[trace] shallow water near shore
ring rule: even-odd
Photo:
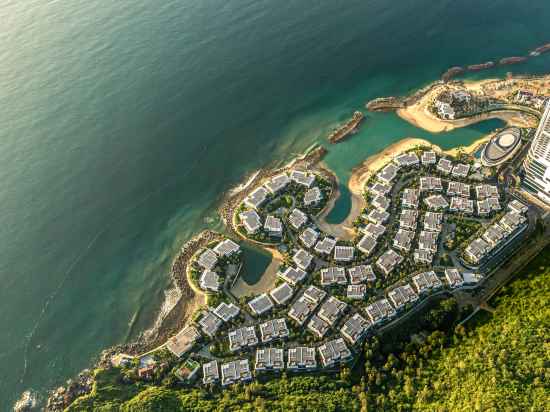
[[[547,1],[521,1],[479,2],[427,1],[389,3],[384,0],[352,0],[345,3],[334,2],[200,1],[132,2],[39,2],[6,0],[0,7],[1,38],[0,115],[0,227],[0,357],[4,372],[0,380],[0,410],[9,410],[22,392],[30,387],[42,394],[89,366],[104,347],[133,339],[154,323],[170,281],[168,274],[172,260],[183,243],[203,228],[222,229],[215,212],[223,193],[258,168],[283,163],[315,142],[324,142],[328,132],[375,96],[403,94],[428,83],[455,64],[470,64],[522,53],[547,41],[550,6]],[[326,161],[344,183],[352,166],[391,143],[418,131],[393,114],[369,114],[359,133],[341,144],[331,146]],[[478,77],[502,75],[507,71],[534,73],[550,72],[550,53],[520,65],[478,73]],[[469,143],[483,132],[470,127],[460,133],[427,137],[445,148]],[[337,206],[331,220],[338,221],[345,213],[345,206]],[[249,273],[257,274],[266,262],[259,258]]]

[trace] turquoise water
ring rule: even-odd
[[[243,247],[243,266],[241,272],[241,277],[247,284],[252,285],[256,284],[260,280],[262,275],[269,265],[271,261],[271,254],[268,253],[261,249],[244,244]]]
[[[502,128],[506,124],[498,119],[491,119],[460,129],[456,129],[446,133],[434,134],[425,131],[397,118],[394,114],[382,113],[369,113],[359,132],[347,140],[345,145],[330,146],[330,152],[326,158],[325,162],[336,174],[340,183],[340,196],[335,203],[334,207],[325,219],[330,223],[340,223],[347,217],[351,209],[351,195],[347,187],[352,168],[368,157],[384,149],[387,145],[408,137],[415,137],[422,138],[437,144],[444,149],[447,149],[461,145],[468,145],[497,128]],[[387,135],[387,130],[391,130],[391,136]]]
[[[43,393],[81,370],[107,346],[132,339],[154,322],[169,281],[167,273],[179,246],[202,227],[220,228],[215,209],[222,193],[239,182],[244,175],[273,162],[281,162],[323,138],[329,130],[367,100],[378,95],[403,94],[428,83],[451,65],[473,63],[520,53],[547,41],[550,6],[546,1],[493,0],[485,2],[353,0],[345,2],[296,2],[203,0],[108,2],[95,0],[64,2],[5,0],[0,3],[0,62],[0,228],[0,361],[0,410],[7,410],[23,390],[31,388]],[[392,114],[369,116],[360,134],[333,148],[326,161],[341,175],[368,155],[415,130]],[[550,70],[550,54],[520,65],[490,73],[496,75],[510,70],[534,73]],[[478,131],[467,129],[463,135],[430,137],[445,147],[470,141]]]

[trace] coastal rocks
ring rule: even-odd
[[[442,81],[447,82],[457,75],[463,74],[466,70],[464,67],[459,66],[450,67],[447,71],[442,74],[441,79]]]
[[[470,71],[477,71],[489,69],[494,67],[495,65],[496,64],[492,61],[487,61],[489,62],[479,64],[475,64],[467,66],[467,70]]]
[[[35,409],[37,405],[37,398],[35,393],[29,390],[23,392],[19,400],[15,404],[13,408],[13,412],[29,412]]]
[[[366,104],[366,108],[370,111],[379,111],[383,112],[394,111],[401,108],[405,108],[405,103],[403,98],[395,97],[391,96],[387,97],[376,98],[370,101]]]
[[[77,398],[88,393],[92,390],[93,382],[94,378],[90,370],[86,369],[80,373],[75,381],[71,380],[67,381],[66,387],[61,386],[52,392],[49,397],[44,411],[51,412],[55,412],[64,410],[69,405]]]
[[[524,56],[518,56],[514,57],[509,57],[499,60],[499,64],[502,65],[508,65],[520,63],[526,61],[528,58]]]
[[[548,43],[538,47],[529,53],[530,56],[534,57],[546,52],[550,51],[550,43]]]
[[[331,133],[328,137],[328,141],[333,144],[340,142],[352,133],[356,131],[359,125],[364,118],[364,114],[359,111],[355,111],[351,119],[349,120],[343,125]]]

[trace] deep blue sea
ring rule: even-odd
[[[170,264],[180,246],[202,227],[221,228],[215,210],[222,194],[251,172],[274,162],[283,162],[316,142],[323,141],[328,131],[374,96],[406,93],[437,78],[448,66],[476,63],[522,53],[549,41],[550,2],[541,0],[422,0],[272,1],[250,0],[106,1],[0,0],[0,410],[9,410],[24,389],[45,393],[86,367],[107,346],[128,341],[153,324],[165,295]],[[390,143],[407,136],[426,137],[446,147],[469,143],[496,125],[491,123],[443,135],[430,135],[389,114],[370,114],[359,133],[344,143],[331,147],[326,161],[345,183],[351,167]],[[507,71],[530,73],[550,72],[550,54],[524,64],[482,73],[477,77],[503,75]],[[345,193],[330,219],[338,223],[348,210]]]

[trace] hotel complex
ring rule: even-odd
[[[524,162],[525,176],[523,182],[523,187],[530,192],[534,194],[546,203],[550,204],[550,102],[548,102],[532,143]]]

